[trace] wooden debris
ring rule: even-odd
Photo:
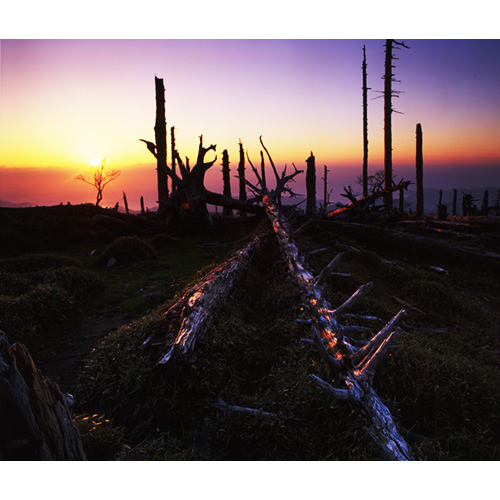
[[[398,334],[396,324],[406,311],[402,310],[366,344],[360,348],[350,343],[344,334],[344,329],[339,317],[372,289],[373,283],[362,285],[348,300],[334,309],[324,297],[325,279],[341,258],[336,258],[315,278],[293,238],[293,230],[285,219],[276,200],[276,196],[279,192],[279,180],[284,178],[284,173],[280,178],[274,168],[278,188],[273,193],[261,186],[262,199],[266,214],[270,220],[281,247],[282,254],[288,268],[290,279],[301,292],[305,308],[309,311],[313,341],[322,359],[336,371],[343,388],[335,387],[312,374],[310,379],[324,390],[340,399],[358,403],[366,410],[372,421],[374,431],[368,433],[385,458],[393,460],[413,460],[412,452],[400,433],[388,409],[372,388],[371,384],[376,367],[387,353]],[[272,159],[266,150],[272,165]]]
[[[26,347],[18,343],[10,346],[4,333],[0,331],[0,458],[7,460],[85,460],[79,433],[73,425],[70,396],[62,394],[57,384],[53,383],[37,369]]]
[[[248,267],[255,252],[263,243],[270,231],[264,229],[244,247],[232,255],[229,259],[218,266],[204,276],[193,286],[165,313],[161,327],[155,336],[150,338],[147,342],[152,345],[161,346],[159,364],[162,366],[176,364],[183,361],[187,361],[191,358],[196,342],[214,320],[219,309],[229,295],[237,281],[241,278]]]

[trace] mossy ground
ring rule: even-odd
[[[297,291],[286,278],[286,269],[274,236],[254,258],[252,266],[221,311],[219,317],[197,345],[195,361],[173,377],[153,369],[156,353],[143,343],[159,326],[164,312],[186,285],[229,255],[261,224],[257,219],[224,221],[210,233],[193,236],[170,235],[163,229],[131,218],[122,221],[132,231],[127,234],[122,224],[109,241],[57,243],[56,257],[77,259],[51,268],[52,281],[59,277],[62,291],[74,293],[79,287],[71,284],[69,267],[84,285],[93,272],[104,285],[100,294],[81,295],[78,304],[87,313],[105,306],[118,307],[131,318],[143,316],[107,335],[93,351],[77,384],[72,389],[78,403],[76,419],[89,459],[156,460],[378,460],[379,455],[362,428],[371,424],[360,409],[325,395],[308,380],[311,372],[331,381],[334,376],[320,360],[314,349],[300,340],[309,336],[308,327],[294,321],[304,315]],[[392,237],[376,227],[343,226],[319,220],[309,225],[300,239],[305,251],[326,248],[310,257],[311,266],[318,273],[340,250],[345,252],[339,271],[350,275],[329,277],[326,297],[334,307],[344,301],[363,283],[374,281],[373,291],[351,312],[382,318],[382,323],[365,323],[375,332],[402,307],[394,298],[410,303],[402,331],[392,351],[379,367],[373,385],[402,427],[408,430],[407,439],[419,460],[498,460],[500,456],[500,431],[496,424],[500,418],[500,293],[500,265],[494,260]],[[93,265],[118,237],[136,236],[152,247],[156,258],[129,262],[107,268]],[[5,259],[0,262],[8,286],[11,299],[33,291],[32,275],[47,276],[40,266],[25,273],[6,269]],[[257,415],[217,408],[219,398],[228,404],[257,409],[276,416]],[[158,303],[143,298],[148,292],[160,295]],[[449,274],[439,273],[430,266],[444,268]],[[107,232],[114,225],[108,220]]]

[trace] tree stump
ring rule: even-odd
[[[37,369],[26,347],[22,344],[9,345],[8,340],[4,333],[0,331],[0,458],[4,460],[85,460],[79,433],[73,424],[72,414],[67,396],[62,394],[57,384],[53,383]]]

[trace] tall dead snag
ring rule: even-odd
[[[222,162],[223,184],[223,195],[231,199],[231,192],[230,173],[228,152],[226,148],[222,155]],[[233,210],[229,207],[223,207],[223,215],[229,216],[233,216]]]
[[[239,201],[246,201],[247,199],[246,187],[245,178],[245,160],[244,155],[243,146],[240,139],[239,144],[239,162],[238,167],[239,189]],[[240,212],[241,217],[247,214],[244,212]]]
[[[393,54],[393,49],[399,49],[402,47],[409,49],[403,42],[398,42],[392,39],[387,39],[385,46],[385,61],[384,88],[383,94],[384,98],[384,161],[385,183],[384,187],[387,191],[385,198],[385,207],[386,211],[392,210],[392,192],[388,191],[392,184],[392,114],[394,111],[392,104],[392,97],[399,97],[401,91],[392,90],[392,82],[398,82],[391,71],[396,67],[392,64],[397,58]]]
[[[367,72],[366,53],[366,49],[363,45],[363,62],[362,66],[363,78],[363,147],[363,172],[362,176],[363,196],[367,197],[368,193],[368,129],[367,98],[367,94],[368,90],[370,90],[367,86]]]
[[[234,286],[247,270],[255,252],[263,243],[269,234],[269,230],[263,230],[241,249],[233,254],[228,260],[218,266],[208,273],[186,292],[165,314],[162,323],[154,339],[150,338],[147,342],[151,344],[159,345],[159,367],[176,367],[192,358],[196,342],[206,331],[215,318],[221,306],[227,299]]]
[[[416,216],[417,220],[422,220],[424,215],[424,203],[423,180],[423,141],[422,128],[420,123],[416,125],[416,193]]]
[[[315,375],[311,376],[312,381],[324,390],[339,399],[358,403],[365,409],[373,422],[374,431],[366,430],[385,458],[393,460],[413,460],[412,453],[408,445],[400,434],[388,409],[372,388],[372,383],[376,367],[387,353],[397,336],[396,324],[405,313],[403,309],[363,347],[357,347],[344,334],[345,328],[340,322],[341,316],[372,289],[373,283],[362,285],[347,301],[334,309],[324,297],[326,279],[341,259],[342,254],[337,255],[323,270],[317,277],[313,275],[293,238],[293,229],[285,219],[275,198],[279,191],[280,182],[287,177],[283,174],[280,178],[277,174],[277,187],[272,193],[262,187],[263,202],[266,213],[275,231],[291,279],[302,295],[304,307],[310,312],[313,340],[322,358],[338,375],[338,381],[345,386],[340,388],[331,385]]]
[[[311,150],[310,157],[306,161],[307,165],[306,174],[306,188],[307,198],[306,211],[306,215],[313,218],[316,214],[316,175],[315,158]]]
[[[66,395],[62,394],[57,384],[53,383],[38,370],[25,346],[17,343],[10,346],[5,335],[0,331],[0,459],[7,460],[85,460],[79,433],[73,424],[71,408]]]
[[[156,115],[155,128],[154,126],[157,160],[157,173],[158,195],[158,203],[159,211],[163,210],[169,197],[168,182],[168,176],[164,166],[167,158],[166,131],[165,100],[165,90],[163,80],[155,76]]]
[[[175,128],[173,125],[170,130],[171,138],[171,168],[174,174],[176,174],[176,155],[175,134]],[[174,191],[176,185],[172,185],[172,191]]]

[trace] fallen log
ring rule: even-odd
[[[74,427],[68,394],[63,396],[57,384],[53,383],[37,369],[26,347],[22,344],[9,345],[7,337],[0,331],[0,459],[7,460],[85,460],[84,454],[78,430]]]
[[[160,352],[158,364],[163,367],[174,365],[191,360],[196,342],[214,320],[219,309],[227,298],[237,282],[243,275],[248,268],[255,251],[260,248],[269,234],[269,229],[264,229],[258,234],[246,245],[235,253],[226,261],[220,264],[204,276],[194,285],[186,291],[183,295],[164,315],[161,326],[155,335],[144,342],[158,347]]]
[[[380,190],[359,199],[355,198],[351,191],[345,190],[346,194],[342,195],[350,199],[351,203],[343,207],[337,209],[327,214],[327,217],[331,218],[351,212],[356,212],[365,213],[368,209],[370,205],[374,203],[377,199],[382,197],[395,191],[407,189],[411,181],[401,181],[396,185],[392,186],[391,188]]]
[[[287,265],[290,278],[302,294],[303,305],[309,312],[314,343],[323,360],[337,373],[343,388],[335,387],[312,374],[310,379],[323,389],[337,398],[359,404],[366,410],[372,421],[372,429],[365,429],[379,449],[384,458],[392,460],[413,460],[412,451],[399,432],[390,412],[372,387],[372,380],[377,366],[391,347],[399,332],[396,325],[405,312],[404,308],[393,318],[368,342],[361,347],[354,346],[344,334],[345,330],[339,320],[341,315],[345,313],[373,287],[373,282],[363,285],[346,301],[334,309],[324,297],[327,276],[339,262],[341,256],[337,256],[317,277],[313,275],[293,238],[293,229],[284,217],[276,200],[285,179],[285,173],[279,177],[269,154],[266,150],[277,180],[277,188],[270,192],[258,176],[265,212],[271,223],[280,245],[283,257]],[[255,185],[253,190],[259,192]]]
[[[312,318],[312,327],[315,344],[324,361],[337,371],[345,386],[343,389],[336,388],[314,375],[310,376],[313,382],[336,398],[361,404],[370,416],[375,430],[367,432],[380,450],[384,458],[394,460],[413,460],[412,453],[408,445],[399,432],[390,412],[371,386],[376,367],[392,345],[398,334],[394,327],[406,311],[402,310],[364,346],[359,348],[348,342],[344,335],[345,328],[339,323],[339,317],[371,290],[373,283],[362,285],[348,300],[334,309],[323,296],[326,276],[340,259],[338,256],[315,278],[308,268],[291,235],[293,231],[281,215],[279,207],[272,196],[266,195],[263,199],[264,207],[279,240],[283,256],[293,281],[303,296],[303,304],[309,311]]]

